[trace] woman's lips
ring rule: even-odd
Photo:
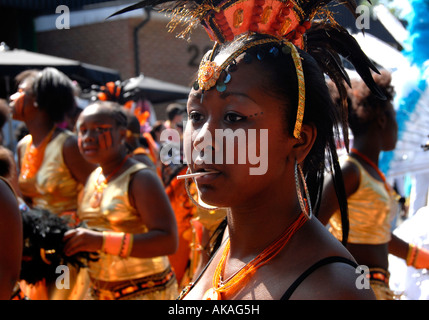
[[[204,173],[206,174],[195,177],[195,182],[198,184],[207,184],[211,183],[217,179],[221,174],[221,172],[217,170],[211,169],[206,169],[201,171],[202,170],[197,171],[197,173]]]
[[[98,148],[94,146],[92,147],[83,147],[83,153],[87,155],[97,154],[96,153],[98,152]]]

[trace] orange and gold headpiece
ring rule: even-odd
[[[213,3],[207,7],[208,11],[204,15],[202,23],[207,32],[212,40],[221,43],[228,41],[233,41],[236,36],[251,32],[266,34],[286,39],[301,48],[303,43],[302,38],[306,30],[310,28],[311,24],[310,20],[303,20],[300,14],[298,5],[292,1],[266,0],[247,0],[243,1],[231,0],[222,1],[217,4]]]
[[[370,69],[377,71],[375,67],[364,54],[354,38],[343,28],[337,24],[327,6],[332,1],[326,0],[180,0],[176,1],[166,0],[144,0],[115,13],[111,16],[148,6],[171,12],[170,31],[175,29],[178,24],[183,23],[186,28],[178,35],[185,38],[197,24],[201,24],[215,43],[211,54],[206,55],[201,62],[198,73],[198,78],[194,85],[194,89],[209,90],[214,87],[220,91],[225,90],[227,82],[231,81],[231,76],[227,71],[225,76],[220,75],[227,70],[237,57],[251,48],[272,43],[274,47],[286,48],[291,55],[295,65],[298,81],[298,103],[297,117],[294,130],[294,135],[297,139],[300,135],[305,109],[305,82],[299,50],[305,50],[315,58],[324,73],[328,74],[337,86],[345,104],[347,93],[344,87],[344,81],[350,85],[350,81],[340,59],[340,55],[348,59],[355,66],[357,71],[370,88],[380,95],[370,73]],[[219,65],[213,61],[213,54],[217,46],[252,34],[262,34],[268,36],[261,39],[256,38],[234,52]],[[356,0],[345,0],[340,3],[344,5],[356,16]]]

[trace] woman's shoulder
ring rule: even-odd
[[[291,294],[289,299],[322,300],[373,300],[375,297],[369,283],[369,280],[361,270],[365,270],[353,264],[353,261],[341,256],[329,256],[317,261],[309,268],[296,280],[302,280]]]
[[[354,159],[353,157],[349,155],[350,156],[345,157],[341,163],[341,169],[344,177],[345,176],[350,175],[359,176],[362,169],[362,165],[360,164],[358,160]]]
[[[0,202],[2,205],[2,222],[6,225],[8,224],[4,221],[8,221],[5,218],[10,215],[7,214],[9,213],[19,214],[19,205],[18,200],[16,194],[11,185],[5,178],[1,177],[0,178]]]
[[[358,188],[361,182],[361,177],[362,167],[360,163],[352,157],[348,156],[346,160],[341,164],[341,170],[346,190],[347,197],[354,193]]]
[[[64,141],[62,149],[62,153],[65,164],[68,168],[75,179],[81,183],[84,184],[90,174],[97,166],[93,164],[86,161],[81,154],[79,149],[78,144],[77,136],[72,132],[67,130],[63,130],[60,134],[64,136]]]
[[[147,190],[152,188],[156,185],[162,186],[161,180],[156,171],[149,167],[145,164],[132,158],[128,160],[132,163],[128,167],[124,172],[124,173],[130,176],[130,187],[133,189],[137,188],[138,189],[143,190],[143,189]]]
[[[373,295],[371,290],[364,289],[369,286],[362,287],[363,278],[358,265],[348,250],[335,238],[329,232],[316,218],[308,226],[300,238],[301,246],[301,253],[300,257],[303,262],[301,265],[301,269],[295,281],[291,286],[294,290],[290,297],[292,299],[305,299],[309,300],[326,299],[372,299]]]

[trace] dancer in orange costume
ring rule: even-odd
[[[72,132],[57,127],[56,123],[61,122],[66,114],[75,107],[75,100],[72,82],[66,75],[54,68],[49,67],[42,70],[32,70],[24,71],[16,77],[18,91],[11,96],[11,105],[13,118],[24,122],[30,133],[18,142],[17,151],[19,175],[19,189],[27,205],[34,208],[45,209],[68,220],[71,226],[77,226],[76,214],[78,194],[90,173],[96,166],[85,161],[78,151],[77,138]],[[47,288],[42,284],[34,287],[26,286],[28,290],[25,294],[31,299],[70,299],[72,290],[55,290],[55,283],[52,288]],[[85,286],[82,286],[81,294],[84,294]],[[75,280],[73,278],[71,287],[75,286]],[[73,298],[80,298],[78,294]]]
[[[78,228],[66,233],[64,238],[66,242],[65,251],[68,256],[78,252],[99,252],[99,261],[89,263],[89,273],[91,280],[90,299],[122,299],[169,300],[177,297],[177,282],[167,257],[177,250],[177,228],[172,209],[159,178],[153,170],[149,170],[147,166],[128,155],[124,142],[126,134],[127,118],[121,107],[114,102],[100,101],[89,106],[80,114],[77,124],[80,152],[89,162],[101,164],[90,176],[84,188],[78,212],[79,218],[86,223],[87,228]]]
[[[11,103],[13,118],[25,122],[30,133],[19,142],[17,146],[19,175],[19,186],[24,198],[29,206],[47,209],[58,215],[69,215],[73,220],[75,211],[77,208],[77,194],[95,166],[85,161],[78,152],[76,136],[69,131],[57,128],[55,124],[64,119],[65,114],[75,107],[75,103],[72,83],[63,73],[53,68],[47,68],[41,71],[27,71],[17,76],[18,92],[11,97]],[[75,220],[70,222],[76,224]]]

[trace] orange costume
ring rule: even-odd
[[[348,243],[375,245],[388,243],[391,239],[391,222],[394,217],[396,202],[394,195],[394,191],[390,188],[386,188],[385,183],[377,180],[372,177],[357,160],[350,156],[346,156],[344,160],[349,161],[356,165],[359,169],[360,173],[360,182],[357,191],[348,198],[349,219],[350,227]],[[380,268],[370,268],[371,279],[370,282],[378,300],[393,299],[393,294],[390,290],[388,285],[389,277],[388,271]],[[341,240],[342,236],[341,217],[339,211],[336,211],[330,219],[330,231],[337,239]]]
[[[22,169],[26,164],[26,152],[31,146],[31,135],[28,135],[20,141],[19,151],[21,160],[21,168],[18,183],[22,194],[31,207],[46,209],[55,214],[62,216],[68,216],[72,225],[77,225],[75,213],[77,209],[77,202],[78,194],[83,186],[75,180],[72,176],[64,161],[62,152],[64,143],[69,136],[74,134],[69,131],[63,131],[57,135],[54,139],[47,143],[43,156],[43,160],[38,170],[34,174],[27,176]]]
[[[100,251],[99,260],[89,263],[89,274],[92,282],[90,298],[103,300],[124,299],[155,300],[168,300],[175,299],[178,293],[176,279],[171,269],[167,256],[144,258],[116,255]],[[103,196],[97,206],[91,205],[91,199],[96,191],[98,179],[102,170],[100,166],[89,177],[84,189],[78,212],[79,218],[87,224],[88,228],[105,232],[122,232],[132,234],[146,233],[148,230],[135,208],[130,205],[128,194],[128,187],[132,175],[138,171],[147,168],[143,163],[137,163],[112,180],[108,182],[103,192]]]
[[[347,156],[345,161],[350,161],[358,167],[360,172],[360,183],[356,192],[348,198],[349,217],[350,229],[348,239],[348,243],[363,244],[383,244],[389,242],[391,238],[391,223],[394,216],[394,210],[397,206],[393,191],[387,191],[383,182],[374,179],[363,167],[360,163],[351,156]],[[330,219],[331,232],[336,238],[341,240],[342,236],[341,219],[339,211],[336,211]]]
[[[76,216],[78,194],[83,186],[75,180],[72,176],[64,161],[62,152],[64,143],[73,133],[69,131],[62,131],[56,137],[49,141],[55,129],[46,137],[42,148],[38,147],[40,154],[37,155],[36,164],[32,163],[33,160],[28,155],[32,147],[32,135],[27,135],[20,141],[18,149],[21,161],[21,168],[18,180],[20,190],[25,200],[31,207],[45,209],[68,220],[71,226],[76,226],[78,222]],[[31,299],[42,300],[62,300],[66,299],[75,300],[81,299],[85,294],[89,283],[85,269],[77,270],[69,265],[71,285],[72,290],[60,290],[55,288],[55,284],[45,284],[43,280],[35,285],[28,285],[21,280],[21,288],[25,295]]]

